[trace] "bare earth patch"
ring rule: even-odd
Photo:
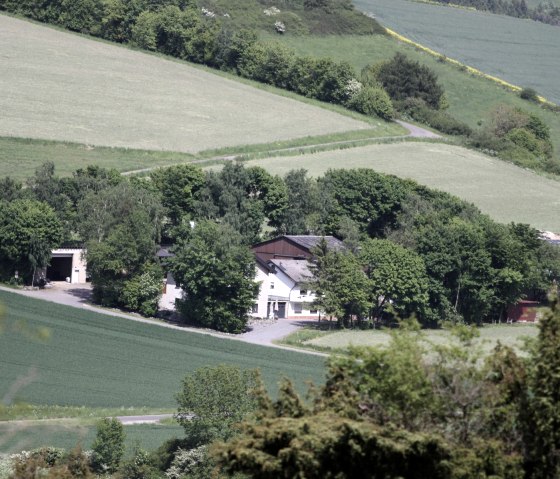
[[[0,135],[69,141],[87,144],[185,152],[195,152],[211,148],[278,141],[299,137],[371,128],[371,125],[319,108],[257,89],[181,62],[172,61],[6,16],[0,14],[0,112]]]
[[[306,168],[312,176],[322,175],[330,168],[371,168],[377,171],[415,180],[421,184],[448,192],[473,203],[497,221],[527,223],[537,228],[550,231],[560,231],[560,182],[548,179],[510,164],[461,147],[437,143],[416,143],[380,144],[346,150],[338,150],[291,157],[273,158],[250,161],[249,164],[262,166],[271,172],[283,175],[292,168]]]

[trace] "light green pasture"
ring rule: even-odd
[[[319,176],[332,168],[371,168],[377,171],[415,180],[421,184],[445,191],[473,203],[497,221],[526,223],[543,230],[560,231],[560,182],[540,176],[532,172],[484,155],[475,151],[456,146],[438,143],[409,142],[405,143],[371,145],[352,149],[331,151],[288,157],[278,157],[249,161],[248,165],[260,165],[272,173],[283,175],[291,169],[306,168],[312,176]]]
[[[66,141],[84,144],[151,150],[177,151],[191,153],[213,148],[288,140],[295,138],[371,128],[371,124],[332,111],[276,94],[186,63],[140,52],[0,14],[0,48],[3,52],[0,73],[0,136],[7,136]]]
[[[390,333],[382,330],[344,330],[346,331],[318,332],[309,335],[309,339],[303,335],[299,340],[294,332],[294,337],[285,340],[291,344],[297,344],[302,347],[315,348],[323,350],[344,350],[351,346],[360,346],[383,347],[389,345],[391,338]],[[523,347],[525,338],[534,338],[538,333],[538,328],[534,325],[509,325],[486,325],[478,330],[481,336],[475,340],[475,344],[479,345],[483,351],[488,352],[492,350],[498,342],[518,350]],[[454,340],[451,333],[445,330],[424,330],[422,335],[427,346],[448,344]]]

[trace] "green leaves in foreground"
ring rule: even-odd
[[[240,472],[257,479],[278,478],[337,479],[358,477],[376,479],[401,478],[491,479],[557,479],[560,474],[560,306],[556,297],[541,323],[539,339],[528,360],[517,357],[513,350],[499,345],[491,356],[484,360],[472,343],[473,334],[462,329],[453,343],[433,347],[428,355],[421,334],[412,327],[393,334],[392,343],[383,349],[353,348],[349,355],[331,358],[325,386],[319,391],[311,391],[311,406],[305,406],[288,383],[283,383],[276,401],[269,399],[261,400],[258,414],[242,423],[241,434],[213,447],[214,460],[227,472]]]

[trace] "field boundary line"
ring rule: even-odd
[[[414,41],[409,38],[404,36],[389,28],[385,27],[385,29],[390,36],[404,43],[412,46],[436,58],[456,66],[467,71],[472,74],[491,81],[501,86],[506,88],[515,93],[521,92],[524,88],[510,83],[498,77],[487,74],[475,68],[465,64],[455,59],[449,57],[432,49]],[[545,104],[551,106],[555,106],[557,105],[541,95],[537,95],[538,100],[541,104]],[[420,1],[416,3],[430,3]]]
[[[330,142],[281,148],[245,153],[235,153],[207,158],[201,158],[190,161],[185,164],[202,164],[202,165],[232,161],[249,161],[255,159],[259,159],[270,156],[290,156],[289,153],[294,152],[298,154],[315,153],[318,148],[320,152],[341,149],[336,147],[349,145],[349,148],[365,146],[372,144],[414,140],[433,140],[446,141],[445,137],[419,126],[400,120],[395,120],[395,122],[408,130],[408,134],[396,136],[378,137],[373,137],[358,139],[342,140]],[[121,172],[125,176],[147,173],[159,168],[168,168],[176,165],[162,165],[164,166],[151,167]]]

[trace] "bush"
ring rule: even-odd
[[[92,446],[93,451],[92,462],[92,466],[96,472],[100,472],[115,473],[117,470],[124,452],[124,444],[125,434],[123,426],[117,418],[104,418],[97,423],[97,431],[95,439]]]
[[[415,120],[425,124],[445,134],[470,136],[473,133],[470,127],[444,111],[431,109],[423,100],[417,98],[410,98],[397,104],[399,110],[408,115]]]
[[[539,96],[537,92],[537,91],[532,88],[528,87],[524,87],[519,94],[520,97],[525,100],[537,103],[539,102]]]
[[[441,104],[441,99],[445,89],[438,83],[438,79],[436,73],[424,65],[422,65],[418,62],[410,60],[404,54],[398,53],[391,60],[381,65],[377,73],[377,77],[387,92],[393,100],[403,101],[409,98],[420,98],[429,106],[435,109],[439,108]]]
[[[394,116],[394,109],[390,98],[386,91],[381,88],[366,86],[352,96],[348,103],[348,107],[354,110],[367,115],[376,115],[386,120],[391,120]]]
[[[121,301],[124,307],[131,310],[139,313],[145,316],[151,317],[155,316],[158,310],[159,301],[162,295],[162,275],[155,271],[148,271],[127,281],[123,289],[121,297]]]

